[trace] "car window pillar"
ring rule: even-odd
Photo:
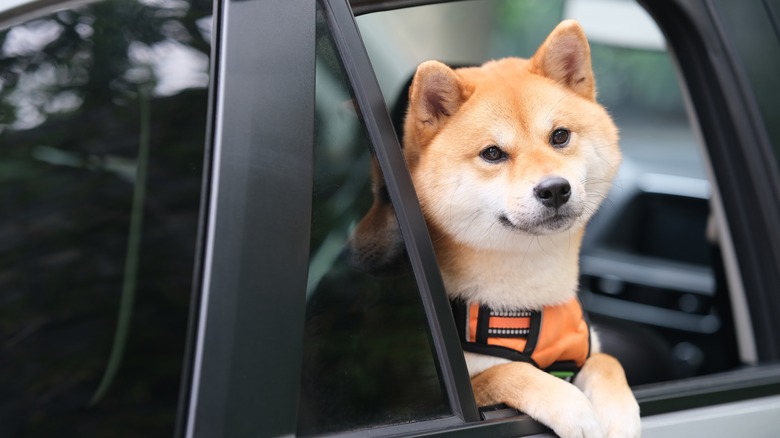
[[[309,224],[311,215],[315,66],[315,0],[251,0],[222,2],[215,16],[216,52],[212,81],[213,114],[208,207],[205,213],[205,243],[202,256],[201,294],[186,436],[280,436],[295,435],[309,249]]]

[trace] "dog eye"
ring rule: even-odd
[[[563,128],[559,128],[554,130],[550,138],[550,142],[554,147],[558,148],[565,147],[568,143],[570,139],[570,130]]]
[[[480,157],[489,162],[497,162],[505,160],[508,157],[506,153],[501,150],[498,146],[493,145],[483,149],[480,153]]]

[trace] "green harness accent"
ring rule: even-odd
[[[575,372],[571,371],[549,371],[549,374],[562,379],[570,382],[573,378],[575,374]]]

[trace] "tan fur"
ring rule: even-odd
[[[578,25],[570,22],[558,27],[532,60],[509,58],[487,63],[481,67],[453,70],[435,61],[426,62],[419,67],[410,92],[410,108],[405,124],[404,151],[432,236],[448,293],[453,298],[463,298],[509,308],[534,308],[566,301],[575,294],[578,277],[578,255],[585,224],[606,194],[619,162],[617,130],[605,110],[595,102],[589,54],[572,56],[582,61],[581,70],[570,74],[579,85],[576,90],[560,85],[567,79],[553,61],[544,61],[544,56],[551,53],[549,45],[573,47],[573,40],[587,50],[587,43]],[[467,191],[474,190],[484,203],[502,204],[507,213],[531,203],[531,188],[544,177],[553,174],[566,177],[582,200],[583,213],[573,226],[561,233],[540,235],[519,233],[496,226],[467,236],[474,219],[493,214],[480,205],[469,211],[457,211],[453,206],[458,198],[470,196]],[[513,157],[504,165],[485,164],[478,156],[481,148],[496,144]],[[572,131],[571,147],[559,150],[553,149],[548,142],[550,133],[559,124]],[[437,92],[443,95],[438,113],[424,98]],[[540,75],[544,67],[554,70],[552,77]]]
[[[597,103],[588,42],[578,23],[567,20],[556,27],[531,60],[508,58],[489,62],[480,67],[454,70],[434,60],[420,64],[410,89],[410,103],[404,129],[404,153],[433,242],[449,298],[481,303],[496,309],[537,310],[573,299],[578,289],[578,259],[585,226],[605,198],[620,161],[617,129],[605,109]],[[593,352],[572,385],[528,364],[469,353],[465,355],[478,405],[505,403],[531,415],[563,437],[634,437],[640,434],[639,410],[619,362],[599,351],[595,332],[591,346]],[[537,189],[552,178],[563,178],[571,187],[566,203],[552,207],[542,201]],[[562,127],[571,132],[566,147],[553,147],[551,134]],[[492,145],[501,149],[507,158],[497,162],[485,159],[481,153]],[[389,204],[383,214],[393,213]]]

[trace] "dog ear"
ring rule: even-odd
[[[565,85],[580,95],[591,100],[595,100],[596,93],[594,77],[591,64],[590,48],[584,32],[580,25],[575,20],[565,20],[556,27],[542,44],[531,60],[531,68],[532,72],[551,78],[557,82]]]
[[[418,66],[409,91],[409,107],[408,120],[414,123],[417,129],[413,130],[427,138],[418,140],[426,142],[439,131],[449,117],[456,113],[464,101],[464,94],[459,78],[454,70],[439,61],[426,61]]]

